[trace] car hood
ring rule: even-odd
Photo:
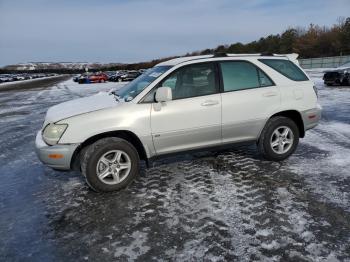
[[[92,96],[77,99],[65,102],[54,106],[50,108],[47,112],[44,125],[45,127],[49,123],[53,123],[70,117],[90,112],[116,106],[120,103],[116,101],[115,97],[111,94],[107,92],[101,92],[97,94]]]

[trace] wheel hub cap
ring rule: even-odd
[[[282,154],[286,153],[292,148],[294,140],[294,135],[292,131],[289,127],[285,126],[281,126],[276,128],[272,134],[270,141],[270,145],[273,151],[278,154]]]
[[[122,182],[129,175],[131,168],[131,160],[128,154],[121,150],[111,150],[101,156],[97,163],[96,170],[96,174],[100,181],[106,184],[114,185]]]

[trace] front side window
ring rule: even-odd
[[[169,87],[172,89],[173,100],[194,97],[208,95],[213,94],[218,92],[218,87],[216,79],[215,64],[211,63],[201,63],[185,66],[175,71],[163,80],[160,86]]]
[[[307,77],[300,68],[299,68],[292,62],[288,60],[278,59],[259,59],[259,61],[274,69],[275,70],[288,78],[295,81],[306,81],[310,80]]]

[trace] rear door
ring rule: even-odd
[[[280,93],[279,89],[267,75],[260,69],[252,63],[247,61],[223,61],[219,63],[223,88],[222,99],[222,135],[223,143],[238,142],[242,141],[255,140],[258,136],[266,120],[280,105]]]
[[[219,91],[217,68],[214,63],[198,63],[182,67],[170,74],[159,86],[166,86],[172,88],[173,100],[165,103],[153,103],[151,113],[151,124],[153,141],[157,154],[163,154],[221,144],[221,95]]]

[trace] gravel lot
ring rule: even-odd
[[[152,168],[143,170],[141,176],[124,191],[108,194],[98,194],[89,190],[80,174],[75,172],[58,172],[44,166],[37,159],[34,150],[35,132],[41,127],[47,108],[60,102],[106,90],[119,85],[114,83],[79,85],[69,80],[48,88],[0,92],[0,261],[119,261],[136,260],[140,261],[167,260],[183,261],[210,260],[216,261],[236,259],[242,261],[260,260],[295,261],[350,261],[350,87],[324,87],[319,74],[315,73],[313,77],[319,90],[320,100],[324,109],[322,121],[318,127],[308,132],[294,155],[280,164],[261,160],[254,147],[242,147],[218,153],[203,153],[162,160]]]

